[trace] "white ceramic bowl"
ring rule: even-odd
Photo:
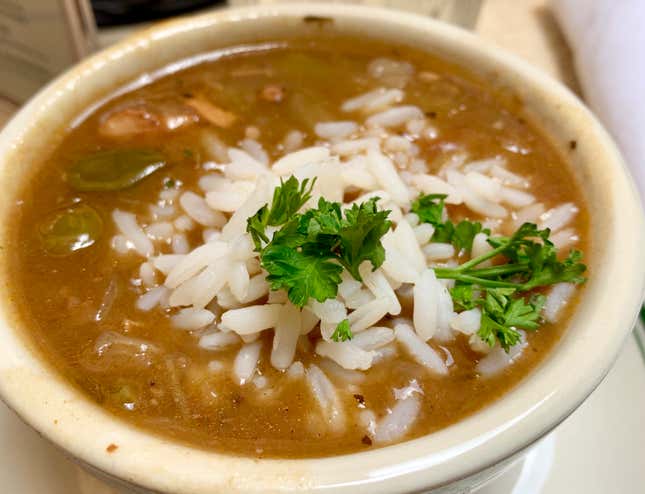
[[[512,458],[558,424],[588,396],[609,369],[633,323],[643,293],[645,228],[637,194],[616,147],[590,112],[567,89],[521,61],[462,30],[414,15],[355,6],[291,4],[232,10],[166,23],[126,40],[76,66],[44,89],[21,110],[0,135],[0,225],[13,209],[13,195],[25,179],[25,170],[54,144],[61,128],[117,85],[197,53],[265,38],[281,39],[295,33],[325,29],[415,46],[456,62],[487,77],[494,85],[511,88],[523,101],[527,110],[563,149],[573,139],[579,144],[568,154],[590,204],[592,252],[587,256],[591,267],[584,296],[570,326],[558,346],[532,374],[503,398],[459,423],[425,437],[376,450],[332,458],[297,460],[257,460],[201,451],[143,432],[103,411],[58,376],[42,359],[18,323],[5,285],[0,296],[0,393],[5,402],[36,430],[95,472],[143,492],[185,493],[310,491],[327,489],[351,494],[367,487],[373,494],[437,489],[440,493],[465,492],[499,472]],[[332,22],[303,22],[304,16],[329,17]],[[4,249],[0,254],[0,269],[5,270],[10,259]],[[7,245],[6,231],[0,231],[0,245]],[[106,448],[113,443],[119,448],[110,454]]]

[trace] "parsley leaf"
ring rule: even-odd
[[[421,222],[432,224],[435,229],[432,239],[435,242],[451,243],[458,251],[471,252],[473,241],[476,234],[482,232],[489,234],[489,230],[483,228],[482,223],[463,220],[456,225],[449,220],[443,221],[446,194],[420,194],[413,202],[411,208],[411,212],[416,213]]]
[[[372,199],[359,205],[355,204],[349,209],[345,210],[345,217],[339,235],[340,239],[339,260],[355,279],[362,281],[359,271],[359,267],[363,261],[370,261],[374,270],[381,266],[385,260],[385,251],[380,239],[390,229],[391,223],[387,218],[390,211],[378,211],[376,206],[377,198]]]
[[[331,338],[333,341],[340,342],[351,340],[353,337],[352,331],[351,331],[348,319],[345,319],[339,323],[333,333],[332,332]]]
[[[259,209],[254,216],[250,217],[247,221],[247,231],[251,236],[253,240],[257,251],[261,250],[263,242],[268,244],[269,240],[266,234],[266,226],[279,226],[284,224],[294,216],[300,209],[311,197],[311,192],[316,180],[309,181],[307,178],[300,184],[296,178],[292,176],[285,182],[281,181],[281,185],[274,190],[271,206],[266,205]]]
[[[331,256],[322,256],[317,252],[310,252],[305,249],[295,249],[286,245],[274,245],[270,244],[262,251],[262,264],[269,274],[266,279],[270,284],[272,290],[285,289],[291,302],[298,307],[303,307],[309,298],[313,298],[321,302],[329,298],[335,298],[341,279],[342,266],[333,261]]]
[[[516,329],[536,330],[540,324],[540,314],[546,298],[542,295],[531,297],[528,302],[524,297],[511,298],[516,290],[509,288],[488,289],[484,298],[477,301],[482,311],[480,328],[477,335],[490,346],[494,346],[495,342],[499,341],[501,347],[507,351],[520,341],[520,334]]]
[[[251,235],[260,254],[261,265],[268,273],[267,279],[274,290],[285,288],[291,302],[302,308],[310,297],[321,302],[336,295],[343,268],[360,281],[359,267],[363,261],[369,261],[375,270],[385,261],[385,252],[381,242],[382,236],[390,229],[391,223],[388,219],[389,211],[379,211],[376,206],[377,198],[342,211],[341,204],[320,198],[317,207],[302,213],[297,212],[310,197],[311,188],[307,188],[306,179],[301,185],[292,177],[275,190],[271,207],[265,205],[252,217],[247,220],[247,230]],[[266,226],[280,226],[270,240],[266,233]]]
[[[481,223],[462,220],[455,226],[451,241],[457,250],[457,251],[464,250],[466,253],[471,251],[475,235],[482,232],[489,234],[490,230],[484,229]]]
[[[429,223],[435,226],[439,225],[443,223],[443,212],[445,205],[446,194],[420,194],[412,203],[411,208],[411,212],[416,213],[422,223]]]
[[[455,309],[460,311],[473,309],[476,305],[477,297],[472,284],[456,283],[454,287],[450,289],[451,298],[452,298]]]
[[[549,229],[539,230],[535,224],[525,223],[510,237],[491,237],[487,240],[494,249],[454,268],[436,268],[435,273],[438,278],[449,278],[487,288],[512,288],[518,291],[525,291],[562,282],[581,283],[586,280],[582,276],[587,267],[581,262],[582,254],[578,251],[572,251],[564,261],[558,261],[557,250],[549,238],[550,233]],[[501,254],[508,259],[508,263],[488,268],[477,268],[478,265]]]
[[[468,310],[479,306],[481,310],[481,324],[478,334],[482,340],[493,346],[497,342],[507,351],[520,340],[517,329],[536,330],[540,324],[540,314],[545,301],[545,296],[534,294],[528,298],[522,294],[560,282],[582,283],[586,280],[582,275],[586,269],[580,251],[573,251],[562,261],[558,260],[558,251],[549,239],[550,233],[548,229],[540,230],[535,224],[525,223],[510,237],[489,237],[488,242],[494,249],[453,268],[436,267],[434,272],[438,278],[457,280],[450,292],[457,310]],[[503,256],[509,262],[485,268],[478,267],[481,263],[498,256]]]

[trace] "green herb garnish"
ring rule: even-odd
[[[510,237],[489,237],[488,242],[494,249],[453,268],[434,268],[437,278],[453,279],[457,282],[451,293],[455,307],[465,311],[479,306],[482,314],[481,324],[478,336],[492,347],[498,341],[506,351],[518,342],[520,336],[517,329],[536,330],[541,322],[540,315],[545,299],[542,295],[529,293],[534,290],[561,282],[582,283],[586,280],[582,275],[587,267],[581,263],[582,255],[580,251],[571,251],[566,259],[558,261],[557,250],[549,239],[550,229],[539,230],[535,224],[525,223]],[[489,267],[478,267],[481,263],[501,255],[509,262]]]
[[[445,198],[448,196],[444,194],[420,194],[412,204],[411,208],[411,212],[417,214],[421,222],[428,223],[434,226],[435,230],[432,239],[437,242],[451,243],[459,251],[463,251],[467,253],[471,251],[473,242],[475,235],[482,232],[490,235],[489,229],[484,229],[481,223],[463,220],[456,224],[448,220],[444,221],[443,217],[445,206]]]
[[[517,291],[522,292],[562,282],[582,283],[586,280],[581,274],[586,270],[586,266],[580,262],[582,255],[580,251],[573,250],[563,262],[557,259],[557,250],[549,239],[550,229],[539,230],[535,224],[525,223],[510,237],[489,237],[488,242],[494,249],[453,268],[435,268],[435,273],[438,278],[448,278],[485,288],[512,288]],[[507,263],[485,268],[477,268],[480,264],[501,254],[510,261]]]
[[[247,220],[247,232],[251,234],[253,240],[257,251],[262,251],[262,242],[268,243],[269,239],[266,235],[266,230],[267,226],[279,226],[284,224],[295,216],[299,210],[311,197],[311,191],[315,183],[315,179],[311,182],[306,178],[300,185],[296,178],[292,176],[285,182],[281,182],[281,185],[274,190],[271,206],[265,205]]]
[[[518,329],[536,330],[541,322],[541,311],[545,301],[545,296],[536,294],[527,298],[517,294],[516,290],[511,288],[491,288],[473,297],[467,299],[466,305],[462,296],[469,291],[472,295],[472,285],[457,285],[450,293],[457,299],[462,307],[470,309],[479,306],[481,311],[481,322],[478,336],[492,348],[498,340],[501,347],[507,351],[521,340]]]
[[[353,336],[348,319],[345,319],[339,323],[334,331],[331,336],[331,340],[338,342],[342,342],[353,339]]]
[[[385,252],[381,242],[382,236],[389,230],[391,223],[387,218],[389,211],[377,211],[376,198],[343,211],[340,204],[320,198],[317,207],[302,213],[298,212],[310,198],[314,182],[304,181],[300,184],[293,176],[275,189],[271,206],[265,205],[253,216],[247,220],[247,231],[251,234],[263,268],[268,272],[267,280],[273,290],[285,289],[291,302],[298,307],[303,307],[310,297],[320,302],[336,296],[343,269],[347,270],[355,279],[360,280],[359,267],[363,261],[369,261],[375,270],[385,261]],[[266,231],[269,226],[279,227],[270,240]]]

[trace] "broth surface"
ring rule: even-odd
[[[321,427],[316,404],[304,380],[288,380],[268,363],[272,337],[266,330],[258,371],[270,384],[262,389],[252,382],[240,387],[227,372],[213,372],[208,365],[215,359],[225,370],[233,364],[239,345],[216,352],[198,347],[194,332],[174,329],[165,310],[141,311],[134,306],[142,290],[138,273],[142,259],[136,255],[118,256],[110,241],[118,233],[110,216],[115,208],[144,216],[167,184],[182,184],[182,190],[197,191],[203,163],[214,158],[203,142],[209,132],[231,147],[247,137],[249,125],[260,130],[258,139],[273,161],[285,154],[284,139],[294,128],[305,132],[303,147],[318,141],[312,127],[318,122],[349,119],[339,108],[345,100],[384,85],[365,70],[373,59],[381,57],[412,62],[416,74],[405,83],[406,103],[420,107],[437,131],[437,137],[418,142],[419,154],[433,174],[459,150],[466,151],[471,161],[499,155],[507,160],[509,170],[531,180],[530,192],[548,208],[567,202],[575,203],[580,211],[570,225],[580,238],[575,248],[586,250],[588,220],[582,197],[561,153],[523,117],[519,102],[445,62],[413,50],[339,40],[320,42],[313,40],[278,43],[276,48],[225,57],[164,76],[145,86],[108,101],[68,133],[57,150],[40,164],[27,189],[20,191],[16,222],[12,227],[16,256],[10,283],[28,331],[57,370],[103,408],[151,432],[173,438],[201,448],[260,457],[316,457],[360,451],[375,447],[354,414],[341,434]],[[557,325],[547,323],[528,335],[528,346],[513,364],[494,377],[482,377],[475,368],[482,355],[473,351],[464,337],[434,346],[454,360],[447,377],[434,376],[412,361],[397,358],[373,367],[355,379],[312,353],[299,352],[297,358],[306,366],[315,361],[337,386],[344,406],[358,411],[366,407],[382,417],[392,405],[392,388],[404,388],[414,379],[423,390],[420,415],[404,438],[408,439],[431,433],[465,418],[508,392],[546,357],[566,328],[571,303]],[[152,148],[166,156],[168,165],[132,187],[115,192],[77,192],[64,178],[74,160],[95,150]],[[217,128],[202,119],[169,131],[154,131],[116,139],[99,131],[108,114],[141,104],[170,114],[197,96],[207,98],[237,118],[228,128]],[[43,248],[38,226],[54,212],[78,203],[90,205],[102,216],[102,233],[96,244],[67,256],[48,255]],[[109,359],[97,354],[97,340],[108,331],[145,341],[155,347],[138,355],[111,353]],[[191,231],[187,238],[192,249],[202,243],[201,231]],[[478,218],[462,207],[449,207],[451,216]],[[411,317],[410,307],[401,315]],[[160,250],[171,253],[170,244]]]

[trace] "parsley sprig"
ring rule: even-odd
[[[450,290],[456,309],[467,310],[479,307],[481,311],[481,321],[478,336],[491,347],[499,341],[501,347],[507,351],[521,340],[518,329],[534,331],[541,325],[541,311],[546,299],[542,294],[533,294],[527,297],[520,295],[514,288],[491,288],[484,290],[474,289],[474,285],[466,284],[458,284]]]
[[[488,242],[494,249],[453,268],[435,268],[435,273],[438,278],[457,280],[451,294],[455,306],[464,310],[480,307],[482,316],[478,336],[492,347],[497,342],[507,351],[521,339],[518,329],[535,330],[541,323],[541,311],[545,301],[545,296],[533,292],[538,289],[561,282],[582,283],[586,280],[582,275],[587,267],[581,263],[582,252],[574,250],[562,261],[558,260],[557,249],[549,239],[550,229],[540,230],[535,224],[525,223],[510,237],[489,237]],[[499,256],[505,258],[508,262],[490,267],[478,267],[481,263]]]
[[[549,238],[550,232],[549,228],[541,230],[533,223],[525,223],[510,237],[488,237],[488,243],[495,248],[454,268],[435,268],[435,273],[438,278],[447,278],[485,288],[512,288],[519,293],[562,282],[582,283],[586,279],[581,275],[587,267],[581,263],[582,253],[576,250],[571,251],[564,261],[558,261],[557,250]],[[507,263],[479,269],[477,266],[500,255],[508,259]]]
[[[260,254],[261,265],[268,273],[267,279],[272,290],[285,289],[291,302],[298,307],[303,307],[311,297],[320,302],[336,296],[343,269],[347,270],[354,278],[360,281],[359,267],[362,262],[369,261],[375,270],[385,261],[385,252],[380,238],[389,230],[391,223],[387,218],[390,211],[378,211],[376,204],[378,197],[357,205],[342,211],[340,203],[331,202],[321,197],[316,207],[302,213],[298,212],[310,198],[314,182],[304,181],[300,184],[296,178],[292,177],[275,189],[271,205],[265,205],[254,215],[247,220],[247,230],[252,236],[256,249]],[[269,226],[280,227],[270,239],[267,231]]]
[[[292,176],[275,189],[271,204],[266,204],[247,220],[247,231],[251,235],[272,290],[285,289],[291,302],[301,308],[312,298],[320,302],[336,297],[343,270],[347,270],[355,279],[362,281],[358,267],[367,260],[375,270],[384,263],[386,253],[380,240],[390,228],[389,211],[378,211],[375,198],[343,210],[340,203],[319,199],[316,207],[300,212],[311,197],[315,181],[303,180],[301,184]],[[581,252],[574,250],[563,260],[559,260],[557,249],[549,239],[550,229],[540,230],[535,224],[525,223],[511,237],[495,236],[486,238],[492,249],[455,267],[437,267],[433,269],[438,278],[456,280],[451,293],[456,310],[467,310],[477,307],[481,309],[481,322],[478,336],[491,347],[498,343],[507,351],[520,341],[519,329],[536,330],[542,322],[541,313],[545,300],[538,289],[561,282],[583,283],[585,269]],[[474,238],[479,232],[491,235],[479,222],[463,220],[455,224],[445,217],[445,195],[422,195],[413,202],[411,210],[424,222],[432,224],[435,230],[431,241],[452,243],[463,255],[471,252]],[[345,341],[353,338],[349,323],[347,318],[338,324],[331,337],[332,341]],[[491,266],[481,267],[488,260],[504,262]]]
[[[348,319],[345,319],[339,323],[334,331],[331,336],[331,340],[338,342],[342,342],[353,339],[353,335],[351,331],[349,321]]]
[[[435,230],[432,239],[435,242],[452,243],[458,252],[463,251],[467,253],[471,251],[473,242],[475,235],[482,232],[490,235],[490,230],[483,228],[482,223],[463,220],[456,224],[449,220],[444,220],[445,200],[448,195],[442,194],[420,194],[411,206],[411,212],[416,213],[421,222],[428,223],[434,226]]]

